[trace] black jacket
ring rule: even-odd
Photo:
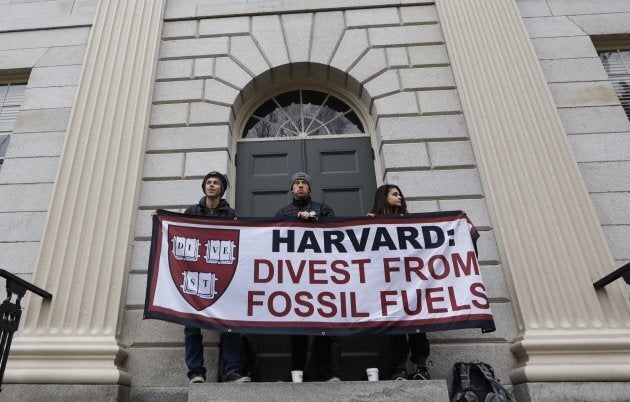
[[[299,211],[315,211],[315,221],[321,217],[334,217],[334,211],[328,205],[310,200],[311,199],[309,195],[306,199],[300,200],[294,198],[292,203],[289,204],[278,210],[275,217],[296,217]]]
[[[210,216],[226,218],[234,218],[236,215],[235,210],[229,206],[228,202],[225,199],[221,199],[218,207],[213,210],[211,210],[206,206],[205,197],[202,197],[198,204],[193,205],[186,209],[184,213],[186,214],[195,215]]]

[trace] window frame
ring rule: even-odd
[[[5,107],[9,106],[13,107],[17,106],[17,111],[15,114],[13,119],[6,119],[9,123],[8,129],[3,129],[3,125],[0,125],[0,139],[3,143],[6,142],[4,149],[0,145],[0,170],[4,163],[11,136],[15,127],[15,122],[16,122],[23,103],[28,82],[28,75],[18,75],[20,76],[0,77],[0,87],[7,87],[7,91],[4,95],[0,95],[0,116],[2,116],[2,112]],[[23,86],[24,89],[20,95],[19,99],[8,104],[6,102],[10,88],[15,86]]]
[[[620,103],[629,121],[630,121],[630,42],[604,42],[596,43],[597,54],[608,77],[608,80],[611,84]],[[620,72],[612,71],[611,65],[606,63],[601,56],[606,53],[625,53],[626,57],[620,56],[621,61],[616,67],[626,71]],[[623,93],[620,89],[620,86],[624,87]]]

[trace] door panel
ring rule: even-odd
[[[247,216],[266,217],[274,216],[278,209],[277,205],[283,205],[287,203],[286,191],[279,191],[275,192],[271,191],[253,191],[251,196],[252,206],[252,212]]]
[[[371,205],[375,188],[375,181],[370,140],[366,137],[356,138],[313,140],[279,140],[267,142],[243,142],[238,144],[237,157],[237,178],[236,209],[240,216],[273,216],[278,209],[290,202],[290,178],[296,171],[305,171],[312,177],[311,196],[313,200],[324,202],[332,207],[337,216],[355,216],[365,214]]]
[[[375,188],[375,177],[372,158],[370,139],[366,137],[350,138],[306,141],[306,165],[307,171],[313,179],[312,192],[314,200],[321,200],[332,207],[336,216],[355,216],[365,214],[371,205]]]
[[[282,140],[266,142],[243,142],[238,144],[237,157],[236,210],[240,216],[246,216],[267,217],[274,216],[278,209],[289,202],[288,192],[290,184],[290,178],[295,172],[303,169],[302,154],[302,140]]]

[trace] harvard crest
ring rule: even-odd
[[[212,305],[218,300],[228,287],[235,273],[238,259],[238,247],[239,231],[227,229],[195,228],[170,225],[168,235],[170,245],[169,260],[169,265],[172,278],[180,293],[193,308],[200,311]]]

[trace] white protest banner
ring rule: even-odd
[[[235,220],[210,218],[158,211],[154,223],[144,316],[203,327],[247,333],[274,333],[347,335],[361,333],[404,333],[479,327],[485,331],[494,331],[494,322],[478,264],[474,244],[478,234],[462,211],[410,215],[349,218],[332,218],[315,222],[292,220],[240,218]]]

